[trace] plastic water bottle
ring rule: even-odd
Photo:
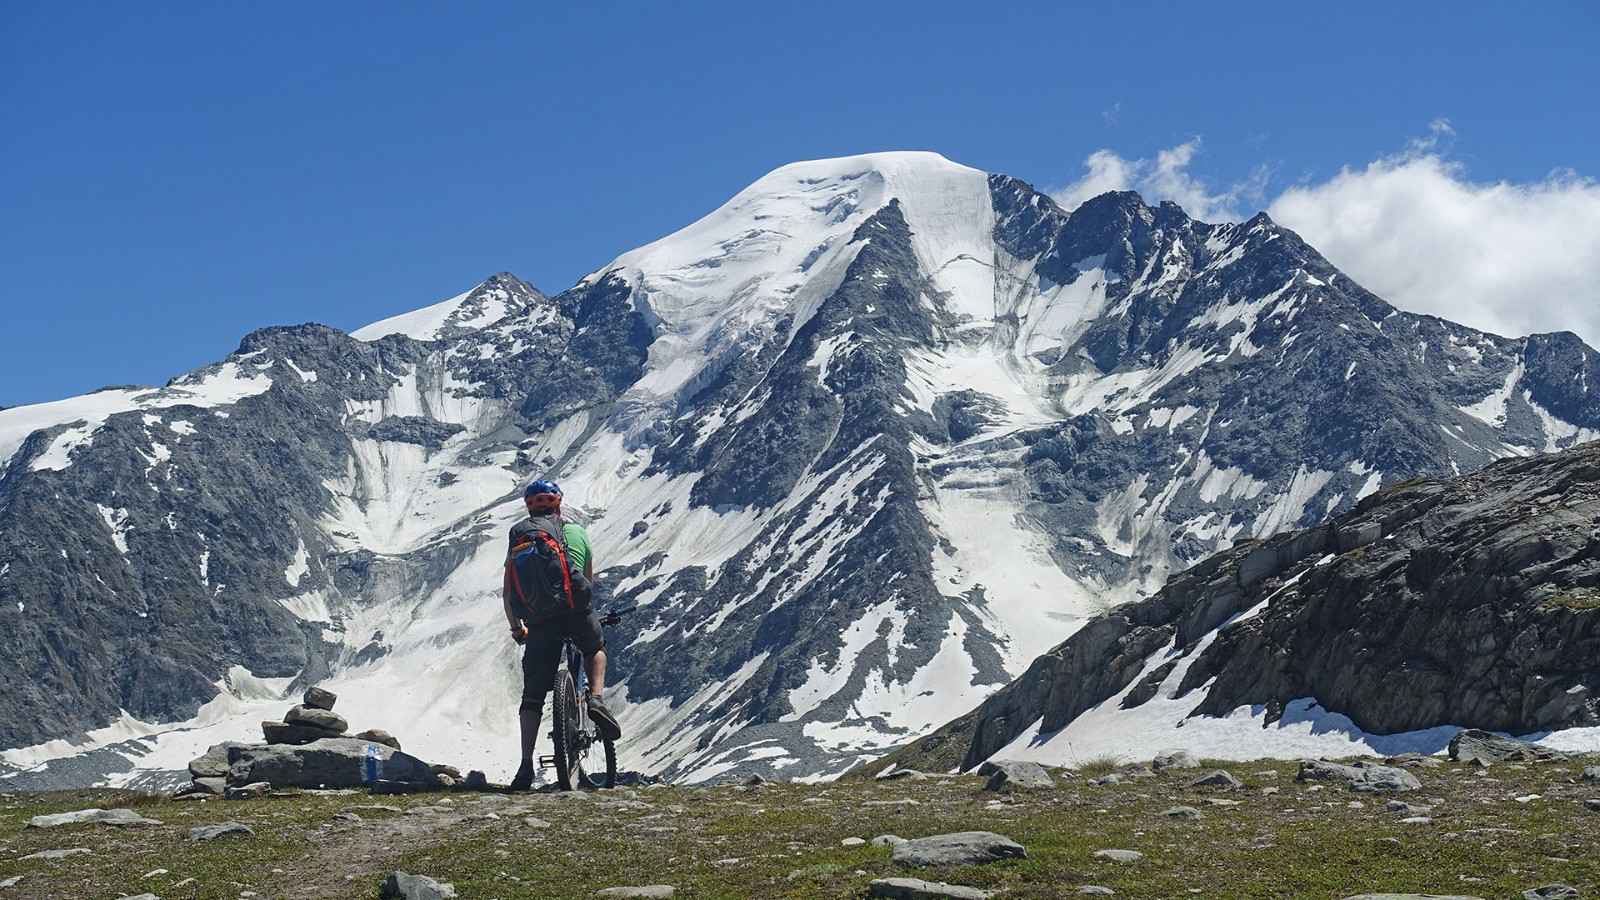
[[[375,785],[381,777],[382,769],[382,761],[378,754],[376,746],[369,744],[366,749],[365,762],[365,780],[369,786]]]

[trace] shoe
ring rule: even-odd
[[[521,792],[531,790],[534,773],[532,759],[524,759],[510,785],[509,789],[514,792]]]
[[[594,722],[599,735],[603,740],[614,741],[621,737],[621,729],[615,717],[605,705],[600,695],[596,694],[589,694],[587,700],[587,706],[590,719]]]

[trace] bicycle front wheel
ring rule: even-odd
[[[576,686],[569,672],[564,668],[557,673],[552,694],[552,733],[556,770],[559,787],[565,791],[573,790],[575,785],[582,782],[581,754],[583,744]]]

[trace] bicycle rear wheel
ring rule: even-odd
[[[552,734],[556,770],[559,787],[565,791],[573,790],[576,784],[581,784],[583,778],[581,759],[583,746],[576,688],[570,673],[564,668],[557,673],[552,695]]]
[[[614,742],[597,738],[596,741],[603,744],[604,771],[583,772],[583,782],[590,787],[595,789],[615,787],[616,771],[616,754]]]

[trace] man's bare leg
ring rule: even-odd
[[[598,650],[584,660],[589,693],[597,695],[603,695],[607,657],[604,650]]]
[[[542,710],[521,710],[519,716],[521,739],[521,751],[523,760],[531,760],[534,754],[538,729],[540,725],[542,716]]]

